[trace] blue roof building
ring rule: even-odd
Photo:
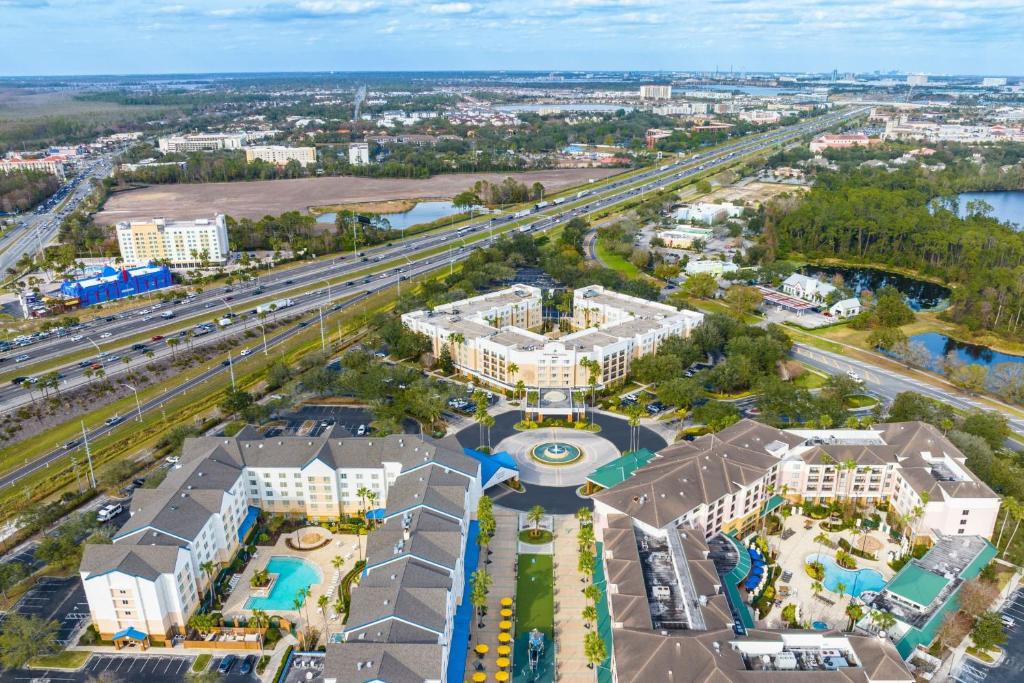
[[[132,268],[115,268],[107,265],[98,276],[63,282],[60,289],[62,295],[69,299],[77,299],[77,303],[81,308],[168,287],[173,284],[171,272],[167,266],[148,265]]]

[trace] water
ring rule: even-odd
[[[549,111],[568,112],[613,112],[621,110],[628,112],[633,111],[633,107],[614,104],[595,103],[591,104],[583,103],[569,103],[561,104],[553,103],[551,104],[538,104],[506,105],[494,107],[500,112],[511,113]]]
[[[991,216],[1002,222],[1011,224],[1017,230],[1024,229],[1024,191],[991,191],[989,192],[965,192],[957,195],[958,205],[958,214],[962,217],[966,217],[969,201],[981,200],[992,206]]]
[[[887,583],[879,572],[873,569],[865,569],[851,570],[840,567],[831,556],[821,553],[816,553],[807,557],[807,562],[820,561],[824,566],[825,576],[822,582],[826,589],[834,593],[838,593],[838,583],[844,583],[844,595],[858,597],[862,592],[869,591],[877,592]]]
[[[801,270],[805,275],[821,275],[830,280],[835,275],[841,275],[846,285],[858,295],[864,290],[876,292],[883,286],[889,286],[896,289],[906,297],[909,306],[916,311],[934,309],[948,299],[951,291],[943,286],[896,273],[864,267],[816,266],[806,266]]]
[[[259,609],[269,611],[289,611],[294,610],[294,601],[299,595],[300,589],[307,588],[312,585],[322,583],[323,579],[321,574],[317,567],[304,559],[292,557],[272,557],[268,563],[266,568],[269,573],[279,575],[271,591],[270,595],[264,598],[260,597],[252,597],[246,603],[246,609],[254,610]]]
[[[421,201],[408,211],[400,213],[381,214],[382,217],[387,219],[393,230],[403,230],[413,226],[434,221],[444,217],[454,215],[457,211],[450,201]],[[317,218],[317,223],[334,223],[336,218],[335,212],[321,214]]]
[[[964,363],[973,363],[990,367],[1004,363],[1024,363],[1024,356],[1011,355],[997,351],[985,346],[961,342],[939,333],[929,332],[911,336],[908,341],[921,343],[929,352],[933,359],[931,368],[937,370],[941,361],[951,352],[955,353],[958,360]]]

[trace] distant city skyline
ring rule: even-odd
[[[659,70],[818,71],[861,72],[897,70],[935,74],[1014,75],[1024,73],[1024,4],[1018,0],[711,0],[695,3],[664,0],[483,0],[420,2],[409,0],[271,0],[264,2],[233,0],[177,0],[144,4],[131,0],[0,0],[7,38],[0,48],[0,76],[291,71],[510,70]]]

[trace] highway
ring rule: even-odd
[[[714,150],[671,162],[655,169],[610,183],[594,190],[584,190],[574,199],[531,213],[528,218],[508,215],[481,221],[458,231],[462,236],[462,244],[449,233],[432,234],[397,245],[367,249],[363,260],[349,258],[309,264],[261,278],[259,283],[270,298],[292,297],[296,305],[288,312],[298,312],[327,307],[314,321],[316,325],[333,310],[345,310],[384,288],[399,287],[400,279],[427,273],[463,259],[473,247],[486,243],[487,238],[467,247],[464,240],[473,233],[479,234],[493,230],[492,241],[503,227],[536,233],[549,230],[577,217],[584,217],[636,198],[644,193],[658,190],[692,176],[735,162],[738,158],[759,152],[767,147],[827,128],[862,111],[852,110],[820,117],[788,128],[754,136]],[[115,348],[117,337],[133,335],[167,323],[159,319],[144,322],[137,316],[99,322],[81,333],[89,337],[76,341],[69,338],[47,340],[12,352],[41,353],[49,357],[80,350],[80,345],[103,341],[102,334],[111,333],[106,343]],[[213,312],[206,307],[219,305],[221,314],[229,305],[246,311],[255,297],[227,298],[236,294],[223,287],[205,292],[190,303],[172,308],[182,317],[204,315],[208,320]],[[142,413],[153,410],[174,397],[199,389],[201,385],[229,368],[218,365],[142,404]],[[25,476],[79,449],[57,448],[0,477],[0,488],[10,486]],[[382,273],[351,280],[351,284],[335,284],[301,295],[293,295],[288,291],[329,278],[342,278],[376,263],[390,268]],[[268,350],[281,345],[304,329],[310,323],[304,322],[266,337]],[[29,400],[28,392],[12,387],[0,390],[0,401],[5,409]],[[69,388],[86,380],[77,364],[62,370]],[[117,424],[100,426],[89,431],[88,438],[94,439],[118,428]],[[447,243],[452,249],[427,256],[418,255]],[[263,340],[258,337],[251,346],[253,352],[262,352]],[[351,297],[341,303],[331,304],[334,299],[344,295]],[[107,376],[115,382],[117,370],[111,368]],[[529,228],[517,224],[530,221]],[[112,349],[126,354],[126,349]]]

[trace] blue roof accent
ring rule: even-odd
[[[386,512],[385,508],[376,508],[367,511],[365,515],[367,519],[376,521],[383,520]]]
[[[464,448],[464,452],[467,456],[471,457],[480,462],[481,466],[481,481],[486,485],[500,468],[505,468],[517,472],[520,470],[513,456],[504,451],[492,454],[487,454],[468,448]]]
[[[447,683],[462,683],[466,677],[465,667],[471,632],[473,609],[469,596],[471,585],[471,575],[479,565],[480,549],[475,540],[479,532],[479,522],[474,520],[470,522],[464,552],[464,580],[462,600],[457,609],[454,617],[452,634],[450,642],[447,672]]]
[[[133,640],[142,641],[148,639],[148,634],[144,633],[133,627],[129,627],[119,632],[115,633],[112,640],[119,640],[124,638],[128,638]]]
[[[249,533],[255,525],[260,512],[259,508],[253,506],[249,506],[245,517],[240,524],[237,532],[239,541],[244,542]]]

